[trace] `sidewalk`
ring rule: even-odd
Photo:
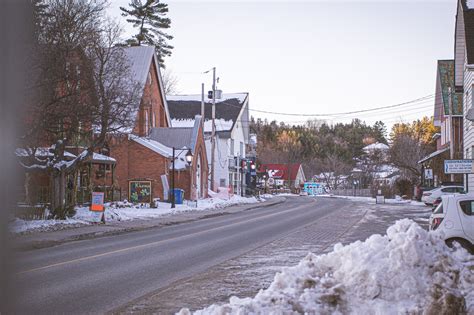
[[[164,226],[177,224],[194,221],[201,219],[244,211],[262,207],[267,207],[285,202],[286,198],[277,196],[264,202],[231,206],[226,208],[206,210],[183,212],[175,214],[165,215],[159,218],[146,220],[114,221],[105,224],[96,224],[77,227],[67,228],[60,230],[48,232],[34,232],[29,234],[16,236],[12,237],[13,248],[20,250],[27,250],[43,248],[54,246],[68,242],[95,238],[100,237],[116,235],[129,232],[137,231]]]

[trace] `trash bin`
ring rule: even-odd
[[[179,188],[177,188],[173,189],[173,191],[175,200],[175,204],[183,204],[184,198],[184,190]]]

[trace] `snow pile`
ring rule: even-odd
[[[261,291],[253,298],[231,298],[229,303],[224,305],[213,305],[205,309],[195,312],[195,314],[386,314],[457,314],[465,312],[474,315],[474,258],[463,249],[452,250],[445,246],[441,235],[423,229],[411,220],[404,219],[389,227],[385,236],[374,235],[363,242],[358,241],[346,246],[337,243],[331,253],[318,256],[311,253],[296,266],[284,268],[281,273],[277,274],[269,288]],[[189,309],[182,309],[179,314],[190,314]]]
[[[11,232],[19,234],[25,233],[32,230],[37,231],[45,231],[56,230],[73,226],[78,226],[88,224],[88,223],[81,220],[68,218],[65,220],[25,220],[16,218],[9,223],[9,228]]]
[[[171,208],[171,203],[157,202],[158,208],[150,208],[148,204],[144,204],[134,205],[126,201],[110,203],[105,204],[105,218],[106,222],[118,221],[147,220],[159,218],[165,215],[171,215],[183,212],[220,209],[235,205],[256,203],[260,201],[265,201],[265,199],[259,200],[254,197],[243,197],[236,195],[228,198],[211,198],[198,200],[197,205],[177,204],[175,209]],[[101,221],[102,212],[94,212],[89,210],[89,207],[76,207],[76,212],[74,216],[65,220],[28,220],[16,219],[11,222],[9,228],[12,233],[23,233],[35,231],[47,231],[56,230],[73,226],[85,225],[93,223],[97,223]]]

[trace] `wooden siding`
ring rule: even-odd
[[[462,5],[458,1],[458,10],[456,19],[455,40],[455,86],[463,86],[463,82],[465,59],[466,51],[465,46],[466,48],[465,41],[465,33],[463,13]]]
[[[474,70],[469,69],[465,68],[464,81],[464,116],[465,118],[467,112],[472,106],[473,92],[473,88]],[[474,158],[473,145],[474,147],[474,123],[466,119],[464,119],[464,158],[470,159]],[[469,175],[468,186],[470,191],[474,189],[474,175]]]

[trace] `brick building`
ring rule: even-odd
[[[131,67],[132,76],[131,81],[139,84],[143,92],[140,102],[137,106],[135,125],[123,135],[111,138],[108,145],[109,154],[117,161],[115,165],[113,186],[120,191],[120,198],[139,202],[133,192],[134,186],[140,183],[150,186],[151,195],[162,200],[167,200],[171,177],[172,158],[173,146],[176,150],[175,172],[175,187],[185,190],[185,199],[197,199],[207,197],[207,186],[208,168],[202,126],[200,116],[196,117],[195,123],[192,127],[184,128],[171,128],[167,104],[158,62],[153,47],[146,46],[124,48]],[[189,149],[193,153],[193,160],[190,166],[184,162],[184,157]],[[111,176],[111,169],[108,176]]]

